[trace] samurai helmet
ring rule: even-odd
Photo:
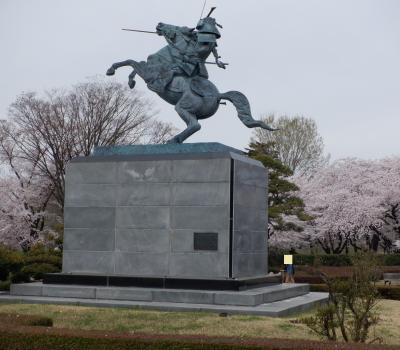
[[[197,25],[196,28],[199,34],[204,34],[213,35],[217,38],[218,38],[222,37],[217,27],[218,25],[221,29],[222,28],[216,21],[214,18],[210,17],[201,18]]]

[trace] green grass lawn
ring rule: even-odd
[[[281,318],[274,318],[259,316],[235,316],[221,317],[217,314],[202,312],[163,312],[121,308],[97,308],[93,307],[29,304],[18,303],[14,304],[0,303],[0,313],[12,313],[47,316],[52,318],[54,322],[54,327],[65,328],[73,328],[91,330],[101,330],[130,332],[172,334],[191,334],[250,337],[314,339],[318,341],[318,337],[311,333],[305,325],[291,322],[300,316]],[[381,321],[374,331],[375,336],[381,336],[386,344],[400,344],[400,301],[382,300],[379,306],[381,313]]]

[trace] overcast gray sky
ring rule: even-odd
[[[328,152],[335,158],[349,157],[376,158],[400,153],[400,0],[208,0],[206,10],[217,5],[214,15],[223,26],[219,49],[222,59],[230,64],[226,70],[208,66],[210,78],[221,91],[238,90],[246,94],[251,103],[254,117],[271,113],[312,117],[316,120]],[[158,22],[190,26],[196,26],[204,0],[0,0],[0,117],[5,117],[9,105],[21,91],[40,91],[57,87],[68,87],[89,77],[104,74],[111,63],[126,59],[145,60],[147,56],[166,44],[162,37],[120,31],[123,27],[153,30]],[[237,119],[234,107],[228,103],[209,119],[201,121],[202,127],[188,142],[216,141],[239,148],[247,147],[251,132]],[[185,126],[171,106],[150,91],[145,95],[154,101],[160,119],[171,122],[181,129]],[[130,70],[126,68],[118,70],[115,79],[125,83]],[[138,78],[136,88],[146,92],[146,85]]]

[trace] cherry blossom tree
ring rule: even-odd
[[[52,197],[53,189],[52,184],[40,177],[37,171],[37,167],[35,163],[31,164],[22,159],[17,146],[15,142],[8,137],[5,133],[0,133],[0,163],[4,171],[0,177],[0,243],[6,244],[10,246],[27,250],[33,244],[42,238],[44,227],[46,213],[46,209]],[[5,122],[3,122],[1,130],[11,127]],[[23,142],[23,135],[20,135],[21,138],[18,142]]]
[[[379,245],[385,252],[389,252],[393,249],[396,249],[396,241],[400,239],[400,157],[394,157],[390,158],[386,158],[374,163],[374,168],[376,175],[376,180],[382,190],[380,193],[381,195],[381,204],[383,211],[381,215],[379,225],[371,226],[371,234],[367,236],[368,240],[367,242],[372,250],[377,250]]]
[[[318,170],[312,177],[299,176],[293,179],[300,189],[299,196],[303,199],[307,213],[314,217],[308,229],[312,231],[312,240],[321,246],[326,253],[340,253],[347,250],[351,247],[356,251],[362,249],[377,250],[379,246],[385,251],[390,251],[397,235],[400,239],[399,231],[400,179],[400,157],[393,157],[380,160],[370,161],[355,159],[345,159],[337,161],[328,166]]]

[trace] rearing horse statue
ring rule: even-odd
[[[175,106],[175,110],[187,125],[187,128],[172,138],[168,143],[181,143],[201,128],[198,120],[209,118],[216,113],[222,100],[227,100],[233,103],[237,110],[239,119],[249,128],[260,127],[271,131],[275,130],[262,121],[252,119],[249,101],[243,94],[237,91],[229,91],[225,93],[220,93],[214,84],[208,80],[208,74],[205,64],[207,58],[212,52],[215,58],[215,64],[219,67],[225,69],[226,64],[220,61],[216,48],[216,41],[220,36],[217,26],[222,27],[210,16],[211,12],[208,16],[200,20],[196,28],[179,27],[161,23],[157,24],[156,33],[165,37],[168,45],[149,57],[146,62],[138,62],[130,59],[125,61],[114,63],[107,71],[107,75],[114,75],[116,69],[126,66],[130,66],[134,69],[129,76],[128,85],[133,89],[135,85],[134,75],[138,74],[146,83],[149,89],[157,93],[162,99]]]

